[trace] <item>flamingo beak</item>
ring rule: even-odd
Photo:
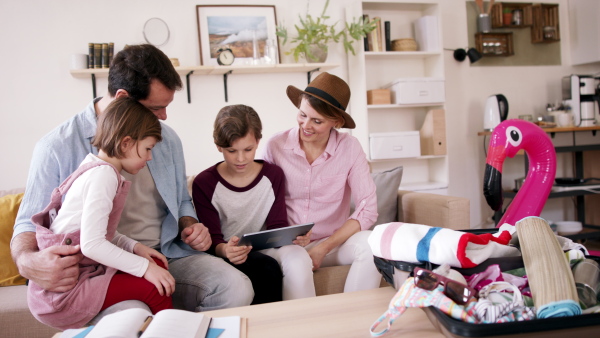
[[[490,164],[486,164],[483,189],[484,195],[489,206],[495,211],[501,210],[503,203],[502,180],[502,173],[491,165]]]
[[[496,211],[501,210],[503,203],[502,178],[502,166],[506,156],[506,151],[504,146],[494,146],[490,145],[486,163],[486,166],[484,175],[483,190],[484,195],[489,206]]]

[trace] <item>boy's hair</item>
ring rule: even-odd
[[[122,152],[121,145],[122,140],[127,136],[131,137],[135,143],[142,140],[147,137],[154,137],[158,142],[162,141],[161,126],[158,118],[150,110],[134,99],[129,97],[122,97],[114,100],[109,104],[99,119],[96,133],[91,144],[111,157],[122,158],[126,155]]]
[[[112,61],[109,69],[108,84],[108,92],[114,98],[118,89],[125,89],[131,97],[137,100],[144,100],[149,96],[151,80],[156,79],[169,89],[174,91],[182,88],[181,78],[174,68],[168,57],[160,50],[156,47],[149,44],[144,44],[140,45],[129,45],[115,55]]]
[[[232,105],[223,107],[218,113],[214,123],[214,127],[213,136],[215,144],[220,147],[225,148],[231,147],[233,143],[238,139],[246,136],[250,131],[258,141],[262,138],[262,124],[259,116],[255,110],[248,106],[239,104],[241,105]]]
[[[337,110],[330,105],[321,100],[316,98],[313,96],[303,93],[301,95],[301,99],[306,98],[311,107],[320,114],[329,120],[336,121],[336,125],[335,128],[339,128],[346,123],[344,119]]]

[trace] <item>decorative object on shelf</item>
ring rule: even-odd
[[[560,41],[560,34],[558,10],[559,10],[558,4],[550,4],[534,3],[532,6],[533,24],[531,30],[531,43],[543,43],[556,42]]]
[[[391,91],[388,89],[374,89],[372,90],[368,90],[367,93],[367,104],[372,105],[380,105],[391,104]]]
[[[491,0],[486,9],[483,0],[475,0],[476,8],[478,13],[477,18],[477,32],[491,32],[491,19],[490,14],[494,4],[494,0]]]
[[[474,63],[481,59],[482,57],[481,53],[476,49],[474,48],[466,48],[464,49],[460,48],[458,49],[444,49],[446,50],[453,51],[453,56],[455,60],[460,62],[464,61],[468,56],[470,63]]]
[[[228,65],[226,66],[233,64],[235,60],[235,56],[233,52],[230,48],[226,47],[221,47],[217,52],[217,61],[219,65]]]
[[[523,28],[532,26],[532,3],[510,2],[496,2],[491,8],[490,16],[491,20],[492,28]]]
[[[475,44],[478,51],[484,56],[510,56],[514,55],[513,46],[513,32],[503,32],[501,33],[475,33]]]
[[[178,58],[169,58],[169,59],[174,67],[178,67],[180,66],[180,62],[179,62]]]
[[[113,57],[114,51],[114,42],[108,43],[88,43],[88,62],[87,69],[105,69],[109,68],[111,62]]]
[[[439,24],[438,17],[434,15],[425,15],[414,21],[414,25],[415,39],[418,45],[420,51],[433,51],[437,52],[440,51],[440,47]]]
[[[143,35],[146,42],[153,45],[157,47],[165,45],[169,41],[170,35],[170,31],[165,21],[159,18],[155,17],[147,20],[144,25],[143,30]]]
[[[303,17],[299,15],[300,25],[295,25],[297,36],[291,39],[290,43],[297,44],[285,54],[289,55],[293,55],[296,63],[301,55],[309,62],[313,62],[318,59],[311,49],[311,45],[318,45],[326,54],[328,50],[328,43],[332,41],[336,43],[342,42],[346,53],[350,51],[353,55],[356,53],[352,44],[355,40],[362,40],[370,33],[376,29],[377,20],[369,21],[362,17],[355,18],[352,23],[345,23],[345,27],[338,31],[336,28],[337,22],[330,24],[326,23],[330,17],[325,14],[329,4],[329,0],[327,0],[320,16],[315,18],[308,13],[308,3],[307,6],[307,14]],[[282,44],[286,44],[290,37],[287,28],[280,24],[277,28],[277,36],[283,39]]]
[[[406,38],[402,39],[397,39],[392,41],[392,51],[417,51],[417,44],[415,40],[411,38]]]
[[[71,54],[71,58],[70,69],[74,70],[79,69],[87,69],[88,67],[88,55],[86,54]]]
[[[235,57],[234,64],[253,64],[255,56],[260,59],[260,55],[265,55],[264,50],[268,40],[275,41],[273,48],[276,59],[279,54],[279,48],[277,43],[275,6],[271,5],[197,5],[196,9],[201,65],[217,65],[218,50],[226,44],[231,50]],[[257,50],[257,55],[253,54],[254,49],[253,45],[254,34],[256,34]]]

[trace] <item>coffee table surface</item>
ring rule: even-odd
[[[248,338],[285,337],[371,337],[369,329],[376,319],[388,309],[389,303],[397,291],[391,287],[383,287],[378,289],[339,294],[250,306],[203,312],[207,315],[214,317],[231,316],[235,315],[248,318]],[[443,336],[430,322],[422,309],[410,308],[394,322],[391,329],[384,337],[422,338]],[[384,321],[383,326],[388,322]]]

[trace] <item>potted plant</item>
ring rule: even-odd
[[[309,62],[324,62],[327,56],[328,48],[328,43],[331,41],[338,43],[342,41],[346,54],[349,50],[354,56],[355,52],[352,43],[356,40],[360,40],[376,28],[377,21],[373,20],[369,22],[362,17],[353,19],[352,23],[345,23],[345,25],[339,32],[336,28],[337,22],[330,25],[326,22],[330,17],[326,13],[329,4],[329,0],[327,0],[321,14],[316,18],[308,14],[308,7],[306,17],[299,16],[300,24],[294,26],[297,33],[296,37],[291,38],[290,42],[297,45],[285,53],[288,55],[293,54],[296,63],[301,55]],[[281,44],[285,44],[289,38],[287,28],[281,24],[277,26],[276,35],[284,40]]]

